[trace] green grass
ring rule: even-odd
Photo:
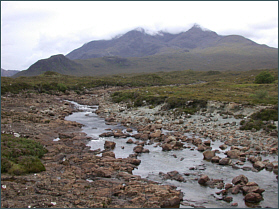
[[[41,93],[48,93],[52,94],[61,93],[65,93],[69,90],[73,90],[80,94],[84,93],[86,89],[97,87],[101,87],[105,88],[110,86],[139,87],[113,94],[112,99],[114,102],[129,101],[131,106],[138,106],[143,105],[142,101],[145,100],[152,105],[156,105],[165,102],[168,98],[188,100],[200,100],[205,101],[212,100],[234,102],[249,104],[278,104],[278,80],[270,84],[254,84],[255,78],[260,72],[267,71],[275,77],[278,78],[278,69],[260,69],[262,70],[238,71],[220,71],[212,70],[207,72],[190,70],[166,72],[129,74],[121,74],[108,76],[82,77],[63,75],[53,72],[47,72],[39,76],[12,78],[1,78],[1,95],[9,92],[14,93],[18,93],[22,91],[31,91]]]
[[[35,173],[40,172],[45,170],[44,166],[40,160],[47,151],[41,144],[30,139],[22,138],[18,138],[12,135],[5,134],[1,134],[1,173],[7,173],[15,175],[20,175],[30,173]]]

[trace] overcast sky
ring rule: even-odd
[[[260,44],[265,44],[269,46],[278,48],[278,1],[272,1],[188,1],[87,1],[48,1],[1,1],[1,67],[7,70],[24,70],[40,59],[44,59],[56,54],[67,54],[73,50],[92,40],[109,39],[138,27],[142,27],[151,33],[162,30],[167,32],[176,33],[188,30],[196,23],[203,27],[216,32],[220,35],[230,35],[234,34],[244,36]]]

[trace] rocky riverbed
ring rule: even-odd
[[[134,207],[177,207],[182,199],[182,193],[173,186],[159,184],[132,174],[132,170],[140,164],[140,160],[131,157],[125,158],[115,158],[113,152],[107,149],[99,156],[86,145],[90,139],[87,135],[81,132],[82,125],[78,123],[64,120],[65,117],[75,111],[74,106],[69,103],[64,101],[65,96],[61,95],[51,95],[26,93],[17,95],[6,95],[1,97],[1,129],[2,133],[7,133],[19,136],[31,138],[42,143],[49,150],[42,160],[47,170],[41,173],[19,176],[13,176],[6,174],[1,174],[1,207],[8,208],[43,208],[50,207],[61,208],[66,207],[73,208],[94,208],[109,207],[113,208]],[[81,100],[87,98],[90,104],[98,104],[98,99],[103,94],[96,92],[96,96],[87,95],[80,98],[76,95],[77,100]],[[57,138],[61,139],[59,141],[53,140]]]
[[[210,101],[204,109],[192,116],[188,115],[179,115],[171,111],[165,111],[163,105],[151,109],[147,106],[138,108],[127,108],[125,103],[119,104],[110,103],[104,95],[104,100],[100,100],[99,107],[96,113],[105,120],[108,125],[120,124],[124,127],[106,131],[98,136],[114,141],[124,149],[125,145],[120,138],[127,138],[126,144],[135,144],[133,151],[142,161],[151,163],[141,163],[133,173],[166,184],[178,186],[186,194],[180,207],[278,207],[277,191],[278,157],[278,139],[277,130],[270,132],[262,131],[245,131],[239,130],[241,119],[247,117],[255,112],[268,107],[264,106],[244,106],[240,104]],[[203,190],[212,196],[211,200],[204,200],[207,196],[197,189],[202,176],[207,176],[208,182],[199,184],[204,188],[208,187],[214,190]],[[242,175],[249,180],[241,185],[234,184],[232,180]],[[193,197],[186,189],[191,189],[192,193],[200,198]],[[191,180],[196,180],[196,187],[190,184]],[[170,171],[166,173],[160,172],[160,169]],[[253,185],[255,190],[246,190]],[[159,150],[166,154],[158,154]],[[226,189],[225,185],[232,185]],[[199,159],[201,163],[195,164]],[[194,155],[188,155],[192,151]],[[222,203],[214,203],[213,198],[217,202]],[[82,103],[87,104],[85,99]]]
[[[1,176],[1,207],[8,207],[176,207],[207,207],[206,200],[191,201],[191,192],[184,192],[184,197],[179,186],[185,182],[194,182],[196,188],[210,188],[214,201],[221,201],[226,204],[221,207],[232,207],[243,206],[244,201],[248,207],[277,207],[279,202],[273,199],[271,204],[264,200],[266,194],[277,193],[278,153],[278,141],[277,132],[267,133],[263,131],[256,132],[239,130],[239,115],[246,117],[265,106],[251,107],[233,103],[210,102],[207,108],[193,116],[185,115],[177,115],[171,111],[163,111],[162,105],[154,108],[145,107],[134,109],[128,109],[125,104],[114,104],[109,101],[109,90],[96,90],[84,95],[79,95],[72,93],[68,95],[50,95],[34,94],[8,95],[1,97],[1,133],[10,133],[34,139],[42,143],[49,150],[42,160],[47,170],[37,174],[18,176],[10,176],[6,174]],[[109,140],[102,149],[93,149],[88,146],[89,142],[95,139],[82,132],[82,124],[73,121],[65,120],[65,117],[77,111],[72,103],[64,100],[76,101],[80,104],[92,105],[98,105],[96,112],[108,124],[114,125],[121,124],[123,128],[105,131],[101,137],[124,138],[126,143],[131,143],[135,145],[132,152],[128,157],[118,158],[113,148],[116,145]],[[205,163],[187,168],[187,172],[178,168],[169,172],[161,172],[152,179],[152,173],[141,173],[139,168],[144,160],[150,160],[150,156],[145,159],[144,153],[152,152],[152,146],[162,153],[172,153],[170,157],[184,163],[185,154],[178,151],[199,151],[190,158],[198,158]],[[272,177],[272,189],[262,187],[262,183],[247,178],[247,172],[252,172],[260,176],[263,170],[270,171],[267,175]],[[229,172],[236,173],[229,181],[216,175],[212,176],[216,166],[224,166],[224,173]]]

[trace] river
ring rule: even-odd
[[[232,203],[238,203],[238,208],[257,207],[265,207],[278,208],[278,185],[275,172],[264,170],[259,172],[247,171],[240,169],[234,169],[230,166],[223,166],[203,160],[203,153],[196,150],[185,149],[174,151],[163,152],[161,147],[155,147],[153,143],[152,145],[146,145],[143,147],[149,149],[150,153],[143,153],[137,158],[141,160],[141,164],[133,172],[134,175],[139,175],[143,178],[146,178],[164,184],[174,185],[184,193],[183,203],[179,206],[182,208],[193,208],[189,205],[210,208],[230,208]],[[106,125],[104,119],[99,117],[95,112],[98,106],[79,105],[78,103],[73,102],[79,111],[67,116],[66,120],[79,122],[84,125],[82,131],[93,139],[88,144],[92,150],[100,149],[103,150],[105,141],[113,141],[117,143],[114,151],[116,158],[125,158],[132,154],[135,144],[126,144],[127,138],[119,138],[109,137],[103,138],[98,136],[102,133],[108,132],[108,129],[121,129],[126,130],[126,128],[120,125]],[[216,194],[220,189],[202,186],[198,184],[197,179],[200,174],[205,174],[214,179],[222,179],[225,183],[231,183],[233,178],[241,174],[245,175],[251,182],[256,182],[260,188],[265,189],[263,196],[264,200],[257,204],[246,204],[241,193],[234,195],[229,194],[234,200],[230,203],[217,199],[222,197]],[[167,173],[174,170],[178,171],[185,178],[186,182],[180,182],[173,180],[164,180],[159,176],[159,172]],[[277,156],[262,156],[263,160],[268,159],[271,161],[278,161]],[[213,149],[218,149],[222,142],[216,141],[212,143]],[[222,152],[217,156],[224,157],[224,151],[219,150]],[[245,162],[244,166],[251,166],[251,162]],[[136,130],[129,134],[137,133]],[[191,143],[188,145],[194,147]],[[227,150],[231,148],[228,146]]]

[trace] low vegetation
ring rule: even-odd
[[[271,130],[276,128],[274,121],[278,121],[278,106],[274,106],[274,107],[266,109],[264,109],[253,114],[246,120],[242,120],[240,124],[241,125],[240,129],[243,130],[253,130],[257,131],[261,129],[263,129],[269,132]]]
[[[35,173],[40,172],[45,170],[44,166],[40,160],[47,151],[41,144],[30,139],[22,138],[18,138],[12,135],[5,134],[1,134],[1,173],[8,173],[14,175],[20,175],[30,173]]]

